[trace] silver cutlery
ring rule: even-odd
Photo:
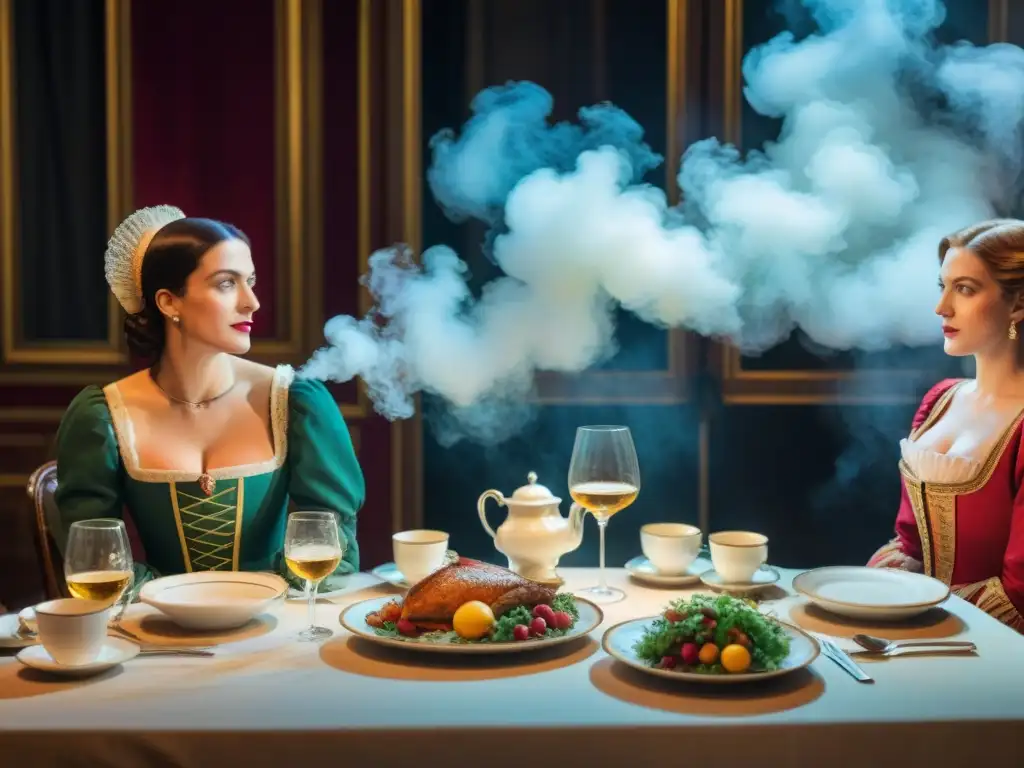
[[[977,651],[976,645],[972,642],[963,641],[921,640],[891,641],[887,639],[865,634],[858,633],[853,635],[852,639],[868,652],[885,656],[893,655],[905,650],[916,651],[960,653]]]
[[[143,652],[160,653],[185,655],[214,656],[211,647],[195,646],[169,646],[154,644],[144,640],[136,634],[115,622],[108,628],[129,640],[139,645]]]
[[[141,646],[139,655],[172,655],[202,657],[211,657],[215,655],[212,651],[203,649],[189,648],[159,647],[151,647]]]
[[[824,654],[841,668],[857,680],[864,683],[873,683],[874,679],[865,673],[864,671],[848,654],[826,638],[819,636],[818,640]]]

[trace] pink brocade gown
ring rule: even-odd
[[[1024,633],[1024,458],[1022,428],[1024,409],[978,462],[917,449],[912,441],[941,417],[961,380],[947,379],[934,386],[925,396],[913,419],[911,441],[904,441],[903,456],[899,465],[903,481],[900,506],[895,525],[896,537],[873,555],[867,565],[923,572],[951,586],[952,591],[1019,632]]]

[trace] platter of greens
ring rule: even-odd
[[[626,621],[609,628],[604,635],[602,643],[605,651],[618,661],[640,671],[669,679],[716,684],[740,683],[776,677],[808,667],[820,653],[819,643],[803,630],[762,613],[748,601],[728,595],[696,595],[688,599],[680,599],[670,602],[661,615]]]

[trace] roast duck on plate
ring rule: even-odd
[[[549,602],[556,596],[556,588],[526,579],[506,568],[466,558],[460,558],[455,562],[444,566],[411,587],[402,602],[400,618],[422,629],[451,629],[453,617],[459,607],[468,601],[479,601],[489,605],[496,619],[519,604],[530,607]]]

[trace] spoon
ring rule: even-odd
[[[957,649],[965,651],[973,651],[977,649],[974,643],[965,641],[947,641],[929,640],[907,641],[891,641],[887,639],[859,633],[853,635],[852,639],[859,645],[869,651],[884,654],[903,649],[920,647]]]

